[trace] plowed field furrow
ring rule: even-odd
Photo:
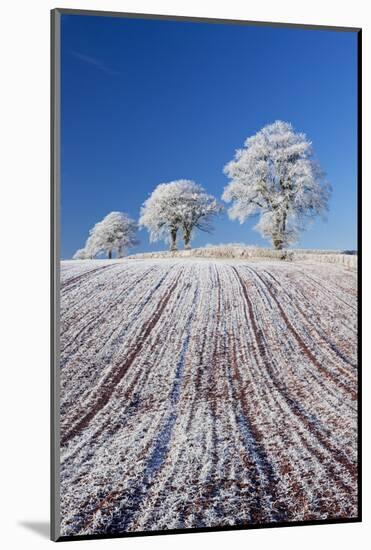
[[[357,513],[357,273],[342,266],[331,264],[174,259],[170,260],[81,261],[61,262],[61,503],[62,535],[91,534],[173,529],[354,517]]]

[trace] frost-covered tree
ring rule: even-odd
[[[175,181],[173,182],[159,184],[148,198],[143,204],[140,211],[139,226],[146,228],[149,232],[151,242],[162,240],[170,243],[170,250],[177,250],[177,233],[179,229],[181,220],[179,210],[179,187]]]
[[[204,231],[211,231],[211,218],[221,210],[215,198],[205,193],[201,186],[190,180],[177,180],[167,183],[159,184],[150,196],[144,203],[141,209],[139,225],[148,229],[151,241],[164,240],[170,243],[170,250],[177,250],[177,235],[179,230],[182,232],[186,248],[189,248],[193,231],[197,228]]]
[[[181,212],[181,226],[185,248],[189,249],[192,236],[196,229],[207,232],[211,232],[213,228],[212,225],[212,219],[221,212],[222,207],[213,196],[207,194],[201,186],[190,180],[181,180],[179,184],[182,190],[180,206]]]
[[[92,259],[96,256],[106,251],[104,245],[103,232],[99,231],[94,232],[92,227],[89,233],[89,236],[85,244],[84,250],[87,258]]]
[[[85,248],[81,249],[78,249],[75,253],[73,257],[73,259],[79,260],[88,259],[89,257],[86,252]]]
[[[225,166],[224,171],[231,181],[224,190],[222,199],[233,204],[228,212],[231,219],[237,219],[242,223],[251,216],[260,214],[260,219],[255,227],[263,237],[270,240],[275,249],[279,250],[297,241],[300,231],[304,229],[308,221],[326,211],[331,190],[330,186],[324,179],[324,175],[319,166],[314,160],[312,146],[303,133],[295,133],[291,124],[279,120],[264,127],[255,135],[246,139],[244,148],[237,151],[234,159]]]
[[[110,260],[114,251],[116,251],[118,257],[123,257],[125,249],[137,244],[136,236],[137,226],[136,222],[126,214],[121,212],[112,212],[99,222],[90,230],[89,235],[84,248],[76,253],[80,256],[84,254],[88,258],[92,258],[102,253],[106,253]]]

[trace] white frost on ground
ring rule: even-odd
[[[356,273],[339,265],[305,262],[188,260],[183,258],[162,260],[74,261],[61,262],[61,510],[63,535],[89,534],[353,517],[357,512],[357,432],[357,338]]]

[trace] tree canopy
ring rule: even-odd
[[[228,212],[231,219],[238,219],[242,224],[249,217],[260,214],[260,219],[255,227],[263,237],[269,239],[277,250],[297,241],[300,231],[304,229],[308,221],[317,215],[322,214],[326,211],[331,189],[329,184],[324,179],[324,175],[319,165],[313,158],[313,152],[311,144],[303,133],[295,133],[290,123],[278,121],[264,127],[255,135],[246,139],[244,148],[236,151],[235,158],[225,166],[224,171],[231,181],[224,190],[223,200],[233,203]]]
[[[170,242],[172,251],[176,249],[176,240],[178,231],[182,230],[185,246],[189,247],[191,238],[195,229],[206,231],[212,231],[211,219],[221,211],[221,207],[213,196],[208,195],[200,185],[190,180],[183,179],[165,183],[159,184],[142,206],[139,221],[140,226],[148,228],[151,241],[164,240]]]
[[[77,251],[74,257],[76,259],[92,258],[100,254],[106,253],[110,259],[115,251],[118,257],[122,257],[126,249],[137,244],[136,236],[137,226],[136,222],[126,214],[121,212],[112,212],[99,222],[90,230],[89,235],[84,248]]]

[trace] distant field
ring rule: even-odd
[[[356,455],[357,389],[357,318],[356,271],[344,265],[311,261],[293,262],[172,258],[107,261],[62,261],[61,276],[61,530],[63,535],[255,524],[270,522],[343,518],[357,516]]]
[[[353,269],[357,268],[357,251],[329,250],[301,249],[291,249],[284,251],[279,251],[268,248],[262,248],[240,244],[225,244],[223,245],[210,245],[205,247],[197,248],[191,250],[165,251],[141,253],[128,256],[128,259],[189,258],[189,257],[198,258],[229,259],[240,259],[253,261],[263,259],[272,259],[279,260],[283,258],[290,261],[310,261],[341,264]]]

